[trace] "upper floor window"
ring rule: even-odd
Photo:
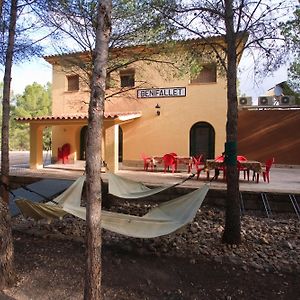
[[[200,72],[195,78],[191,79],[191,83],[213,83],[217,82],[217,68],[216,64],[206,64],[208,65],[203,65],[201,70]]]
[[[78,91],[79,89],[79,75],[69,75],[71,76],[67,76],[67,91]]]
[[[135,73],[134,69],[128,69],[126,70],[120,71],[120,75],[121,87],[134,87],[135,85]]]

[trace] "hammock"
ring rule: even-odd
[[[120,198],[133,199],[141,198],[153,195],[160,192],[176,186],[186,181],[195,175],[193,174],[182,181],[171,185],[153,188],[151,189],[146,186],[142,183],[125,178],[112,173],[108,173],[108,192],[111,194]]]
[[[152,209],[142,217],[131,215],[112,212],[102,210],[101,217],[101,227],[107,230],[128,236],[139,238],[152,238],[168,234],[176,231],[187,224],[192,221],[201,205],[208,191],[208,185],[205,185],[190,193],[169,201],[162,203]],[[28,200],[20,199],[16,200],[17,205],[25,217],[31,217],[37,220],[45,218],[50,219],[61,218],[68,213],[85,220],[86,218],[86,208],[80,206],[81,194],[85,176],[81,176],[73,183],[71,187],[52,201],[57,202],[57,206],[50,202],[43,204],[34,203]]]

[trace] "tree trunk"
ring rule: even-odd
[[[93,71],[92,80],[91,95],[89,107],[89,116],[87,140],[86,178],[87,196],[87,211],[86,220],[87,230],[86,234],[87,252],[87,261],[85,279],[84,299],[102,299],[101,288],[101,277],[102,273],[101,254],[101,204],[102,200],[101,181],[101,164],[102,160],[101,145],[103,129],[104,103],[105,92],[106,72],[108,56],[108,45],[110,37],[111,27],[111,9],[112,5],[111,0],[99,0],[98,5],[96,39],[96,43],[93,58],[94,67]]]
[[[227,183],[226,213],[225,222],[225,227],[222,239],[224,243],[231,244],[240,244],[241,240],[241,236],[240,232],[241,228],[240,215],[239,186],[239,175],[237,167],[237,123],[238,119],[237,102],[237,60],[236,37],[233,20],[234,20],[233,7],[233,0],[225,0],[226,21],[226,32],[227,54],[227,97],[228,105],[227,116],[226,133],[225,156]]]
[[[10,216],[8,210],[7,204],[0,198],[0,290],[10,286],[14,283],[15,279],[15,275],[13,265],[13,245],[12,240],[11,223]]]
[[[3,100],[2,107],[3,105],[2,128],[2,134],[1,157],[1,180],[3,184],[1,186],[1,195],[3,200],[8,203],[9,196],[7,188],[9,183],[9,127],[10,105],[10,95],[11,77],[11,73],[13,57],[15,37],[15,31],[17,15],[17,0],[12,0],[11,2],[10,23],[9,28],[8,45],[6,54],[5,67],[4,79],[3,92]]]
[[[11,5],[10,22],[9,29],[8,46],[6,54],[4,81],[3,92],[3,108],[2,131],[1,160],[1,181],[8,186],[9,166],[9,126],[10,104],[10,95],[11,73],[13,54],[15,36],[15,32],[17,13],[17,0],[12,0]],[[6,190],[4,185],[1,185],[3,201],[0,201],[0,275],[0,290],[11,285],[15,279],[13,265],[13,248],[11,228],[10,218],[8,208],[8,201],[9,199],[8,190]]]
[[[2,17],[3,5],[3,0],[0,0],[0,30],[2,27],[2,23],[1,25],[2,21]]]

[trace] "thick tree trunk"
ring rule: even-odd
[[[15,275],[13,265],[13,248],[11,228],[11,223],[10,216],[8,210],[7,204],[0,199],[0,290],[10,286],[14,283],[15,279]]]
[[[9,166],[9,126],[10,104],[10,95],[11,73],[13,54],[15,36],[15,32],[17,13],[17,0],[12,0],[11,5],[10,22],[9,31],[8,46],[6,54],[6,58],[3,91],[3,109],[2,132],[1,159],[1,179],[4,184],[8,186]],[[8,210],[8,192],[2,184],[2,191],[3,202],[1,199],[0,212],[0,290],[10,285],[14,281],[13,256],[13,248],[12,239],[10,218]]]
[[[222,239],[224,243],[231,244],[239,244],[241,241],[241,236],[240,232],[241,228],[240,215],[239,186],[239,182],[237,166],[237,123],[238,119],[237,102],[237,61],[236,38],[236,34],[234,30],[234,25],[233,21],[234,17],[232,8],[233,4],[232,0],[225,1],[226,19],[226,32],[227,54],[227,94],[228,106],[227,115],[226,134],[225,155],[227,182],[226,216],[225,219],[225,227]]]
[[[15,37],[15,31],[17,15],[17,0],[12,0],[11,4],[10,23],[9,28],[8,45],[6,54],[5,69],[4,77],[3,94],[3,100],[2,107],[3,105],[2,127],[2,131],[1,142],[2,140],[1,149],[1,180],[3,184],[1,186],[1,195],[3,200],[8,203],[9,194],[6,188],[9,183],[9,128],[10,106],[10,97],[11,77],[11,73],[13,57]]]
[[[111,0],[98,0],[98,6],[96,40],[96,44],[93,58],[94,66],[92,80],[91,95],[89,107],[89,119],[87,141],[86,177],[87,191],[87,217],[86,215],[87,225],[86,239],[87,247],[87,261],[85,279],[85,284],[84,299],[102,299],[101,288],[102,263],[101,262],[101,203],[102,199],[101,188],[101,163],[102,159],[101,146],[103,127],[104,105],[105,92],[106,72],[108,56],[108,45],[110,37],[111,27],[111,9],[112,5]]]
[[[3,0],[0,0],[0,29],[2,28],[1,24],[2,25],[1,23],[2,21],[2,17],[3,5]]]

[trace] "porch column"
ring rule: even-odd
[[[118,142],[119,144],[118,137],[118,126],[120,125],[112,125],[105,130],[105,161],[110,172],[114,173],[118,171]]]
[[[43,166],[43,126],[31,123],[30,126],[30,169],[35,169],[42,168]]]

